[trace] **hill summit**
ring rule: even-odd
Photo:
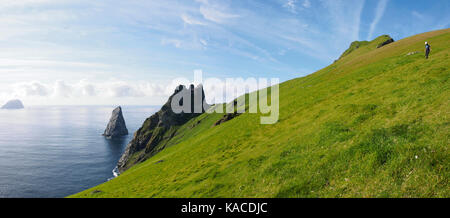
[[[368,46],[366,45],[372,44],[374,47],[376,44],[376,48],[380,48],[386,45],[394,42],[394,39],[392,38],[388,35],[383,35],[379,37],[370,42],[368,41],[356,41],[352,42],[349,48],[341,55],[339,59],[343,58],[357,49],[361,47]]]

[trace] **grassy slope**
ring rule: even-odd
[[[449,180],[449,116],[450,106],[449,77],[450,29],[421,34],[395,42],[379,49],[374,49],[379,42],[373,42],[350,53],[335,63],[309,76],[288,81],[280,85],[280,121],[274,125],[259,125],[259,115],[244,114],[217,127],[212,127],[213,123],[220,118],[221,114],[205,114],[185,125],[176,145],[167,148],[147,161],[132,168],[113,180],[70,197],[446,197],[450,197]],[[424,41],[429,41],[433,48],[431,59],[425,60],[423,52]],[[420,51],[420,53],[406,56],[410,51]],[[192,128],[198,120],[202,121]]]

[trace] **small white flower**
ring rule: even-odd
[[[418,159],[418,157],[419,156],[415,155],[415,159]]]

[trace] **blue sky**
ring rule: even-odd
[[[155,105],[163,103],[175,86],[173,79],[180,77],[193,78],[193,70],[202,69],[205,77],[253,77],[278,78],[283,81],[309,74],[330,64],[355,40],[370,40],[382,34],[389,34],[396,40],[423,32],[450,27],[450,0],[415,1],[407,0],[205,0],[129,0],[125,1],[115,0],[94,1],[90,0],[0,0],[0,104],[11,98],[20,98],[27,104],[113,104]]]

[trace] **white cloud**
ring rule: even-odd
[[[378,4],[375,11],[375,17],[370,26],[370,27],[367,39],[370,40],[372,39],[374,31],[375,31],[377,25],[381,19],[384,14],[388,1],[389,0],[380,0],[378,3]]]
[[[202,6],[200,9],[200,11],[204,17],[205,19],[218,23],[223,23],[229,19],[236,18],[240,17],[238,15],[230,14],[225,13],[218,10],[214,8],[210,7],[206,7]]]
[[[75,85],[80,91],[81,95],[86,96],[91,96],[89,97],[96,96],[98,94],[96,89],[95,85],[94,85],[87,80],[84,79]]]
[[[61,80],[59,80],[55,82],[54,87],[53,96],[58,97],[68,97],[72,96],[74,90],[72,86],[68,85],[63,81]]]
[[[207,46],[208,45],[207,41],[203,39],[199,39],[200,43],[204,46]]]
[[[224,23],[231,19],[237,18],[241,17],[239,15],[226,12],[226,7],[227,6],[218,4],[220,2],[216,2],[213,4],[206,0],[202,0],[200,1],[196,1],[201,3],[201,5],[199,11],[205,19],[216,23]]]
[[[45,83],[36,81],[16,83],[4,88],[0,90],[0,95],[9,98],[45,97],[48,98],[67,98],[90,97],[120,98],[137,97],[157,97],[170,95],[176,85],[172,82],[170,85],[145,82],[131,82],[115,80],[94,83],[84,79],[74,83],[68,83],[62,80],[59,80],[53,83]]]
[[[287,2],[282,6],[286,8],[293,13],[296,13],[296,4],[297,0],[287,0]]]
[[[110,85],[106,88],[107,92],[107,96],[112,97],[120,98],[125,97],[144,97],[145,93],[141,90],[139,86],[137,87],[129,84],[125,82],[114,82],[116,83],[108,84]]]
[[[298,0],[288,0],[283,4],[283,8],[284,7],[290,11],[290,12],[295,14],[299,11],[297,10],[307,9],[311,7],[311,3],[310,0],[303,0],[300,7],[297,6]]]
[[[305,8],[310,8],[311,6],[311,2],[308,0],[304,0],[302,6]]]
[[[47,96],[51,91],[49,87],[48,86],[37,81],[33,81],[31,82],[25,82],[14,84],[12,85],[13,95],[14,96]]]

